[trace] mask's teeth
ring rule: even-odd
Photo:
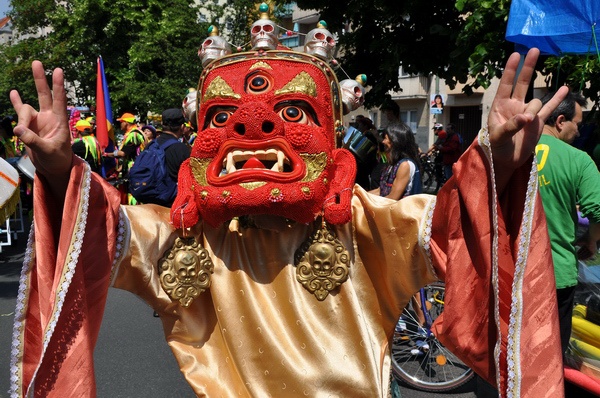
[[[265,150],[248,151],[236,150],[229,152],[223,162],[223,169],[220,176],[237,172],[236,162],[241,162],[249,159],[253,157],[257,157],[262,161],[268,161],[266,160],[276,161],[270,170],[277,172],[283,172],[287,158],[284,153],[285,152],[272,148]]]
[[[284,153],[282,151],[278,151],[277,156],[277,164],[279,168],[278,172],[283,172],[284,168],[284,162],[286,158]]]
[[[222,163],[222,167],[220,172],[219,177],[223,176],[227,174],[227,158],[224,158]]]
[[[228,174],[236,171],[235,164],[233,158],[234,154],[231,152],[227,154],[226,166],[226,170]]]
[[[281,172],[281,169],[279,164],[278,162],[276,163],[272,166],[271,171],[280,172]]]

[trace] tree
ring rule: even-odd
[[[234,49],[249,42],[249,25],[258,18],[257,3],[251,0],[204,0],[200,9],[193,0],[67,0],[59,2],[52,0],[11,0],[14,28],[23,33],[43,33],[44,40],[29,38],[10,46],[0,46],[0,109],[9,109],[8,91],[18,86],[26,100],[35,100],[29,69],[32,59],[41,59],[49,70],[58,66],[64,68],[67,80],[73,83],[74,99],[77,105],[92,105],[95,95],[96,57],[103,55],[114,111],[119,112],[159,112],[166,107],[179,106],[187,88],[195,86],[201,69],[196,51],[206,36],[209,24],[217,24],[222,35],[232,43]],[[388,100],[390,91],[399,91],[398,66],[406,73],[440,76],[452,87],[457,83],[467,83],[464,91],[468,94],[476,87],[487,87],[491,79],[500,75],[505,61],[514,48],[504,37],[511,0],[431,0],[425,3],[417,0],[375,0],[371,3],[360,0],[298,0],[297,5],[302,8],[318,10],[331,31],[338,34],[339,61],[350,78],[365,72],[371,89],[367,95],[366,106],[378,106]],[[548,84],[555,88],[557,82],[567,82],[575,89],[582,88],[585,95],[596,103],[600,95],[600,61],[594,57],[577,56],[561,58],[541,57],[537,69],[544,74],[552,73],[555,81]],[[286,0],[272,3],[272,7],[283,4]]]
[[[398,78],[398,66],[402,66],[404,72],[425,75],[436,75],[444,79],[451,88],[459,82],[466,84],[464,90],[469,95],[475,87],[488,87],[492,78],[500,76],[507,58],[514,50],[514,44],[504,40],[511,0],[432,0],[425,2],[414,0],[376,0],[369,2],[358,0],[332,0],[325,2],[314,0],[296,0],[300,8],[317,10],[323,19],[327,21],[330,31],[338,34],[338,45],[341,63],[350,76],[366,73],[371,88],[366,97],[366,106],[379,106],[389,98],[388,92],[401,90]],[[599,57],[571,56],[561,58],[541,56],[536,70],[544,75],[552,74],[554,81],[548,83],[550,88],[556,88],[558,83],[568,83],[574,91],[582,88],[583,94],[596,104],[600,98],[600,61]]]
[[[35,59],[41,59],[49,72],[56,67],[63,68],[66,80],[71,83],[73,105],[93,105],[95,98],[96,76],[96,60],[99,55],[103,57],[114,113],[131,112],[143,115],[150,111],[158,113],[169,107],[179,107],[188,88],[196,86],[202,69],[197,53],[210,24],[220,25],[221,34],[236,46],[249,42],[249,26],[258,16],[257,3],[251,0],[203,1],[201,6],[194,0],[69,0],[58,2],[51,0],[13,0],[11,16],[14,27],[19,33],[40,35],[43,40],[39,38],[24,39],[9,46],[0,46],[0,93],[18,87],[25,100],[35,100],[35,90],[30,78],[30,63]],[[6,94],[0,101],[3,110],[11,107]]]
[[[0,64],[0,92],[6,93],[17,86],[26,100],[35,100],[35,92],[31,83],[30,66],[32,60],[41,59],[49,71],[58,66],[64,69],[66,80],[72,83],[74,105],[92,105],[95,100],[96,74],[96,60],[99,55],[103,56],[114,112],[135,112],[143,116],[147,111],[160,112],[167,107],[179,107],[188,87],[195,87],[202,68],[196,52],[207,33],[208,23],[199,23],[199,9],[192,0],[70,0],[58,2],[51,0],[21,0],[13,2],[11,16],[14,28],[21,33],[41,33],[42,40],[38,38],[24,39],[10,46],[0,46],[0,53],[3,60]],[[9,108],[5,95],[0,104],[5,109]]]
[[[451,87],[459,81],[465,83],[474,72],[476,76],[475,86],[489,83],[489,78],[498,74],[498,66],[504,62],[509,45],[503,39],[503,28],[506,23],[509,0],[460,0],[456,3],[446,0],[431,0],[425,3],[415,0],[396,1],[392,0],[376,0],[372,2],[357,0],[334,0],[326,3],[313,0],[297,0],[298,7],[319,10],[321,18],[327,21],[331,31],[339,34],[340,61],[351,77],[361,73],[367,74],[371,88],[366,98],[367,106],[380,105],[385,101],[390,90],[399,91],[398,70],[400,64],[406,73],[428,75],[433,74],[445,79]]]
[[[221,35],[231,43],[233,52],[237,51],[237,47],[244,51],[250,49],[246,46],[250,40],[250,27],[254,21],[258,20],[259,15],[257,2],[253,0],[228,0],[224,1],[218,0],[204,1],[201,13],[206,20],[218,27]]]

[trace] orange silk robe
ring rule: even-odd
[[[11,369],[11,391],[14,396],[95,396],[92,353],[100,325],[109,284],[137,294],[160,313],[167,340],[184,375],[198,396],[223,397],[303,396],[384,397],[388,394],[390,371],[389,345],[396,321],[411,295],[420,287],[442,276],[447,281],[445,312],[435,325],[441,340],[488,381],[498,386],[502,396],[556,397],[562,395],[562,369],[554,292],[554,279],[544,218],[538,195],[534,162],[517,172],[504,197],[495,197],[490,152],[484,131],[456,165],[454,177],[437,196],[417,195],[396,202],[368,194],[357,186],[352,204],[353,220],[349,224],[331,227],[351,255],[349,279],[320,302],[295,279],[294,253],[314,229],[312,225],[293,224],[275,230],[248,228],[232,231],[225,225],[215,229],[201,223],[190,231],[209,252],[214,265],[211,286],[186,309],[168,297],[159,283],[157,262],[180,234],[170,226],[168,210],[154,205],[119,206],[119,194],[75,159],[62,219],[43,179],[36,179],[35,223],[22,274],[15,320]]]

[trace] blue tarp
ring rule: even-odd
[[[596,46],[593,35],[593,28],[600,42],[600,0],[512,0],[506,34],[506,40],[516,43],[517,51],[524,52],[529,48],[538,47],[542,53],[555,55],[596,53]]]

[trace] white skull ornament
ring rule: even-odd
[[[366,77],[363,73],[362,75],[357,76],[355,80],[349,79],[345,79],[340,82],[340,86],[342,94],[341,96],[344,110],[344,114],[348,114],[350,112],[359,108],[364,103],[365,89],[363,85],[366,84]]]
[[[251,29],[251,42],[253,50],[273,50],[277,49],[279,43],[278,39],[279,29],[275,23],[269,19],[268,14],[269,7],[266,3],[262,3],[259,8],[261,15],[260,19],[252,24]]]
[[[190,89],[187,94],[182,103],[182,108],[185,119],[190,122],[194,128],[197,128],[197,122],[196,118],[197,112],[197,91],[194,89]]]
[[[318,57],[327,61],[332,60],[336,44],[334,37],[327,29],[327,25],[325,21],[319,21],[316,28],[308,32],[306,36],[306,40],[304,48],[304,52]]]
[[[219,33],[217,28],[212,24],[209,28],[209,36],[204,41],[198,51],[198,55],[201,60],[202,66],[205,66],[212,61],[220,58],[231,53],[231,47],[227,41],[222,37],[218,35]]]

